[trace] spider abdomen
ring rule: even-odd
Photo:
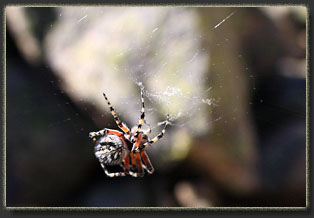
[[[106,165],[116,165],[121,164],[127,154],[127,144],[116,135],[112,134],[108,134],[101,137],[96,144],[94,150],[96,158],[102,163]]]

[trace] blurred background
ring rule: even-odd
[[[6,194],[6,206],[13,207],[29,206],[100,207],[282,207],[306,207],[306,25],[307,11],[305,7],[292,6],[274,7],[88,7],[6,7]],[[89,132],[107,128],[118,129],[102,96],[104,91],[122,120],[130,127],[137,124],[140,114],[140,87],[144,88],[147,127],[152,128],[152,137],[160,132],[167,113],[171,114],[171,123],[162,139],[147,149],[155,170],[154,174],[139,178],[126,177],[118,178],[107,178],[94,155],[94,145],[88,136]]]

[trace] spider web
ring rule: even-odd
[[[51,95],[62,96],[66,93],[74,103],[78,105],[83,113],[88,116],[101,128],[117,128],[109,123],[104,125],[102,118],[111,116],[102,95],[104,91],[120,117],[130,128],[138,123],[140,107],[140,88],[144,89],[146,118],[147,124],[144,128],[150,127],[154,134],[158,133],[166,118],[166,114],[170,114],[172,130],[185,129],[192,136],[207,134],[214,122],[229,122],[224,119],[226,114],[222,114],[214,119],[210,118],[213,108],[220,106],[220,98],[212,97],[213,88],[208,85],[210,74],[208,65],[213,66],[219,65],[224,67],[226,72],[231,70],[225,62],[222,54],[217,62],[212,61],[210,51],[202,47],[202,40],[207,37],[198,30],[198,18],[195,8],[159,8],[91,7],[84,7],[72,8],[55,8],[58,19],[50,28],[43,42],[49,68],[56,74],[57,79],[49,81],[52,86],[62,90]],[[220,34],[221,40],[215,46],[224,52],[228,49],[232,40],[228,38],[228,32],[224,24],[231,22],[237,11],[218,17],[215,24],[207,27],[214,34]],[[95,131],[80,125],[81,114],[77,112],[73,114],[69,113],[61,119],[51,121],[48,125],[47,129],[56,129],[63,125],[70,125],[75,129],[75,133],[88,135],[89,131]],[[61,110],[70,103],[66,101],[55,106]],[[95,107],[102,113],[93,115]],[[224,84],[221,80],[220,88],[224,89]],[[166,146],[169,142],[159,143]],[[145,19],[149,14],[152,19]]]
[[[163,123],[161,119],[165,119],[167,112],[171,115],[173,125],[184,126],[189,124],[191,120],[200,125],[199,129],[189,128],[194,134],[201,130],[206,131],[209,125],[209,119],[197,115],[211,109],[202,106],[212,107],[216,101],[210,97],[210,87],[206,87],[204,80],[209,55],[200,45],[202,37],[196,30],[196,16],[195,11],[190,9],[140,8],[115,8],[113,9],[91,9],[75,10],[60,9],[60,17],[68,18],[69,25],[73,24],[75,29],[78,25],[86,27],[82,28],[80,33],[82,46],[91,46],[85,43],[85,39],[90,32],[100,31],[104,29],[111,34],[103,37],[99,43],[106,43],[111,40],[113,48],[109,47],[110,53],[101,51],[96,48],[89,48],[94,53],[108,53],[103,56],[113,59],[112,63],[100,64],[101,70],[94,76],[97,81],[92,91],[88,85],[85,90],[82,86],[77,87],[78,79],[83,80],[88,79],[92,76],[86,74],[87,69],[81,73],[75,71],[76,76],[64,78],[70,85],[63,88],[77,101],[84,102],[84,99],[101,107],[103,111],[109,111],[100,93],[105,92],[113,105],[131,127],[138,122],[139,100],[139,88],[144,88],[144,94],[147,99],[147,118],[153,130]],[[67,52],[58,50],[59,43],[51,36],[47,41],[47,50],[56,50],[47,55],[56,68],[64,67],[62,60],[68,60],[68,58],[55,58]],[[101,20],[87,26],[90,21],[94,19],[94,14],[103,14],[106,13],[108,23]],[[128,36],[121,46],[111,39],[117,37],[124,37]],[[58,34],[58,29],[65,31],[61,25],[54,28],[51,35]],[[153,19],[143,22],[143,17],[149,13]],[[93,61],[81,69],[91,67],[92,62],[97,66],[98,61]],[[127,87],[128,91],[117,89],[115,85]],[[116,14],[123,10],[125,16],[120,15],[117,20]],[[71,32],[63,36],[64,40],[71,37]],[[137,20],[141,20],[142,25],[132,25]],[[181,25],[176,24],[178,18],[184,21]],[[127,20],[131,17],[135,20],[130,24]],[[59,77],[64,77],[65,72],[59,72]],[[99,71],[97,69],[88,71]],[[187,26],[195,30],[190,30]],[[125,60],[120,62],[120,58]],[[118,21],[113,22],[114,18]]]

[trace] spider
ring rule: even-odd
[[[90,132],[89,137],[95,142],[95,146],[94,150],[96,158],[99,160],[101,166],[108,177],[116,177],[129,175],[135,177],[141,177],[145,175],[144,169],[150,174],[154,173],[154,169],[145,150],[149,145],[154,143],[161,139],[166,132],[166,128],[169,123],[169,113],[167,116],[164,127],[160,133],[152,139],[149,139],[148,135],[152,132],[150,128],[146,131],[141,130],[142,126],[145,121],[145,115],[143,89],[141,89],[141,99],[142,105],[141,114],[138,125],[134,127],[130,130],[125,123],[121,122],[116,113],[104,92],[103,95],[107,103],[111,113],[117,125],[122,131],[105,128],[96,132]],[[108,166],[114,166],[118,165],[124,170],[121,172],[109,172]],[[99,140],[95,139],[99,136]]]

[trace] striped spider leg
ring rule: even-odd
[[[105,93],[103,93],[103,95],[107,103],[111,113],[114,118],[115,121],[119,128],[126,134],[130,134],[130,130],[129,129],[126,125],[125,123],[121,122],[121,121],[118,117],[113,107],[109,101]]]
[[[141,129],[145,119],[145,107],[144,103],[143,88],[141,88],[141,101],[142,105],[141,114],[139,121],[139,123],[137,127],[137,129],[135,133],[133,133],[134,135],[131,140],[132,143],[135,143],[136,142],[138,138],[140,133],[141,133]]]

